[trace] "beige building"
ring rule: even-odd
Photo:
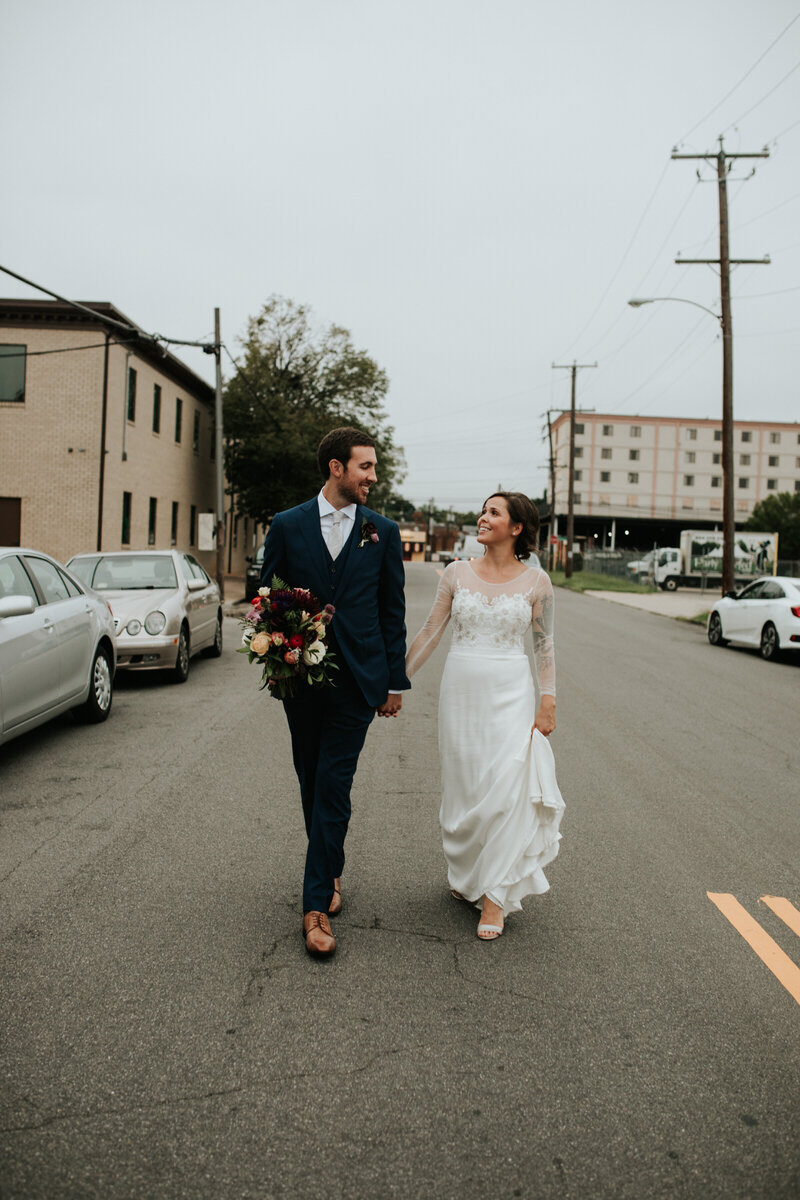
[[[214,575],[215,551],[201,549],[203,515],[215,512],[214,390],[177,358],[149,341],[126,339],[125,333],[59,301],[0,300],[0,544],[25,545],[43,550],[62,561],[81,551],[159,548],[189,549]],[[225,567],[232,574],[243,575],[245,554],[252,553],[258,533],[252,520],[231,521],[229,513]],[[132,326],[132,322],[107,302],[86,305],[102,316]],[[106,328],[114,329],[108,345],[106,370]]]
[[[583,413],[576,419],[574,505],[576,518],[608,518],[629,523],[639,520],[691,523],[722,522],[721,422],[717,420]],[[747,520],[755,504],[771,494],[800,491],[800,423],[734,421],[734,464],[735,518],[738,523]],[[555,468],[555,511],[563,520],[567,510],[570,416],[565,412],[553,424]]]

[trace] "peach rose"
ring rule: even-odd
[[[252,652],[258,655],[263,655],[267,653],[270,645],[270,635],[263,631],[255,633],[250,642],[250,648]]]

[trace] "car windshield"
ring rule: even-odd
[[[72,560],[69,568],[84,582],[98,591],[109,590],[142,590],[166,588],[177,588],[178,584],[172,557],[144,554],[140,555],[114,555]]]

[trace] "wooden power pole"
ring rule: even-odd
[[[215,307],[214,314],[215,393],[215,447],[216,469],[216,559],[217,582],[220,590],[220,598],[224,601],[224,554],[225,532],[223,469],[223,425],[221,359],[222,348],[220,332],[220,309]]]
[[[727,190],[728,160],[743,158],[769,158],[769,150],[750,153],[726,153],[720,136],[717,154],[688,154],[672,153],[672,159],[699,159],[707,161],[716,161],[719,210],[719,257],[715,259],[699,259],[675,258],[677,264],[693,264],[698,263],[718,265],[720,274],[721,324],[723,348],[722,447],[723,503],[723,536],[722,595],[733,589],[735,576],[734,561],[735,521],[734,515],[733,422],[733,350],[730,284],[730,264],[770,264],[769,255],[759,259],[730,259],[729,251]]]
[[[571,371],[570,435],[569,450],[568,489],[567,536],[567,548],[565,566],[565,576],[568,580],[572,576],[574,529],[574,469],[576,398],[576,378],[577,370],[581,369],[596,368],[598,364],[578,364],[574,362],[570,365],[564,365],[552,364],[553,369],[567,369]]]

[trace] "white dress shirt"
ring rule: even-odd
[[[355,503],[350,504],[341,509],[335,509],[327,500],[321,490],[317,497],[320,516],[320,525],[323,538],[330,551],[330,541],[334,523],[334,514],[338,512],[342,518],[341,525],[341,541],[336,553],[331,556],[336,558],[346,543],[351,533],[356,519],[357,507]]]

